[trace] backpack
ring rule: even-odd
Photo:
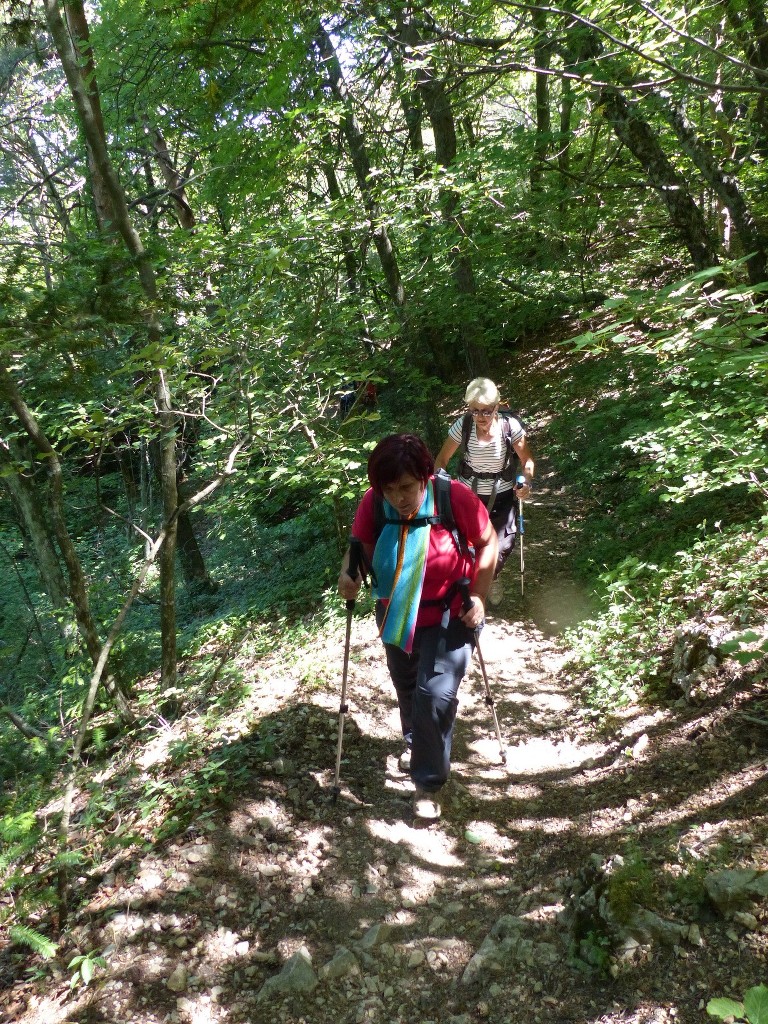
[[[476,490],[476,479],[491,480],[515,480],[518,473],[519,458],[513,446],[510,419],[515,418],[524,426],[518,417],[509,408],[500,408],[499,413],[501,417],[502,437],[505,443],[506,452],[504,466],[499,473],[478,472],[474,471],[467,461],[466,456],[471,435],[472,415],[469,411],[463,416],[462,427],[461,457],[457,475],[465,479],[472,480]]]
[[[450,532],[459,555],[468,557],[474,565],[475,550],[457,526],[453,513],[450,497],[451,476],[443,468],[434,473],[435,515],[416,517],[409,520],[386,518],[384,512],[384,502],[382,498],[374,494],[374,536],[377,541],[385,524],[392,523],[401,525],[407,523],[413,526],[432,525],[439,525]]]

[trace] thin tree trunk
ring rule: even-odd
[[[159,299],[156,279],[152,263],[130,219],[126,198],[108,153],[99,109],[95,109],[81,71],[80,61],[61,17],[57,0],[43,0],[46,20],[64,70],[83,129],[111,202],[117,229],[134,261],[147,302],[144,312],[149,341],[162,344],[163,334],[157,313]],[[177,506],[175,450],[176,418],[172,409],[170,394],[162,371],[157,371],[155,398],[159,432],[161,439],[161,478],[163,482],[163,505],[165,520],[168,525],[160,561],[162,672],[162,682],[165,689],[175,689],[177,674],[175,595],[175,567],[176,521],[174,513]]]
[[[240,442],[231,452],[224,471],[182,506],[175,509],[171,517],[149,547],[145,560],[107,636],[95,665],[83,705],[81,720],[75,740],[69,776],[64,794],[62,814],[58,832],[60,845],[64,850],[68,845],[77,766],[84,745],[97,694],[110,652],[149,569],[161,551],[166,547],[167,532],[175,527],[175,520],[180,512],[185,512],[200,503],[217,489],[232,473],[235,460],[244,443]],[[67,917],[68,907],[68,871],[65,863],[59,870],[58,879],[59,914],[59,930],[63,927]]]
[[[104,127],[92,49],[90,45],[89,30],[82,0],[67,0],[64,6],[65,17],[69,32],[78,49],[81,70],[80,77],[87,95],[92,115],[100,136],[104,138]],[[111,194],[105,180],[89,134],[85,131],[85,143],[89,169],[89,179],[98,223],[101,230],[106,233],[114,231],[114,214]]]
[[[177,170],[169,153],[165,139],[161,131],[157,128],[147,127],[157,162],[160,167],[164,182],[173,201],[181,227],[192,232],[196,225],[194,213],[187,199],[183,181]]]
[[[31,482],[21,472],[14,472],[13,463],[4,446],[0,445],[0,464],[3,468],[3,482],[11,497],[17,510],[26,533],[43,586],[54,608],[62,608],[66,606],[68,599],[67,585],[43,511],[48,505]]]
[[[756,284],[766,281],[766,241],[748,207],[737,180],[724,172],[708,145],[700,139],[682,110],[653,92],[652,98],[672,126],[681,144],[682,151],[692,160],[728,211],[735,230],[739,236],[744,254],[749,254],[746,263],[751,283]]]
[[[753,70],[754,77],[758,85],[764,88],[768,85],[768,20],[764,0],[726,0],[725,5],[726,17],[739,39],[746,57]],[[756,96],[754,121],[761,131],[755,133],[757,147],[764,157],[768,152],[768,98],[763,92]]]
[[[342,228],[339,233],[342,246],[347,288],[351,295],[355,295],[358,291],[357,276],[357,263],[352,235],[346,229]],[[329,198],[335,203],[340,203],[343,198],[334,166],[328,161],[324,161],[322,166],[328,189]]]
[[[419,56],[415,69],[417,90],[432,127],[435,144],[435,161],[448,171],[455,162],[457,153],[457,139],[454,115],[444,81],[437,77],[429,60]],[[456,240],[451,252],[454,278],[458,294],[466,300],[472,300],[477,290],[472,262],[466,251],[467,232],[459,207],[459,194],[453,188],[442,188],[440,192],[441,214],[444,221],[455,228]],[[471,376],[482,375],[489,373],[489,364],[486,350],[479,337],[472,309],[465,309],[460,314],[458,326],[467,368]],[[416,56],[421,42],[414,25],[404,18],[403,23],[407,31],[407,53]]]
[[[0,394],[7,401],[38,452],[45,458],[50,484],[51,497],[50,508],[53,532],[67,568],[69,580],[69,593],[73,603],[79,628],[84,638],[89,655],[94,663],[98,660],[101,648],[95,623],[91,615],[86,584],[79,558],[70,537],[64,518],[62,471],[58,456],[21,396],[7,368],[0,365]]]
[[[546,36],[546,12],[535,9],[531,11],[535,34],[534,49],[534,62],[537,69],[535,76],[535,113],[536,129],[533,160],[530,171],[530,186],[533,193],[540,191],[542,180],[542,172],[545,167],[551,141],[551,120],[549,86],[550,77],[546,72],[550,65],[552,47]]]
[[[182,510],[177,517],[178,531],[178,554],[183,576],[190,593],[205,593],[210,594],[215,592],[216,586],[209,574],[201,551],[196,536],[189,512],[183,508],[186,494],[186,486],[177,476],[177,485],[178,495]]]
[[[641,166],[649,183],[659,194],[667,209],[672,223],[689,253],[695,270],[700,270],[718,265],[719,261],[708,233],[703,215],[690,194],[684,179],[674,168],[664,152],[656,135],[635,105],[631,105],[622,94],[613,89],[603,87],[600,91],[601,108],[619,140],[627,147]]]
[[[390,298],[397,309],[402,309],[405,304],[405,291],[393,246],[385,224],[382,219],[371,181],[371,165],[363,132],[355,116],[351,100],[331,38],[321,23],[317,23],[314,32],[315,42],[327,75],[332,93],[344,109],[342,129],[348,145],[354,172],[369,222],[371,232],[387,285]]]

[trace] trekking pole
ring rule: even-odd
[[[518,532],[520,543],[520,568],[521,596],[524,596],[524,578],[525,570],[524,547],[524,537],[525,527],[523,509],[523,500],[518,497],[519,509]],[[519,489],[526,484],[525,476],[521,474],[516,478],[516,488]]]
[[[346,701],[346,695],[352,619],[355,606],[355,599],[348,599],[346,603],[347,614],[343,665],[341,698],[338,715],[337,748],[334,783],[332,792],[333,802],[337,801],[340,791],[339,782],[345,718],[348,708]],[[350,555],[347,573],[353,581],[357,578],[359,567],[362,563],[362,549],[359,541],[353,539],[350,544]]]
[[[480,645],[479,637],[480,627],[475,627],[475,645],[484,683],[485,693],[485,702],[491,711],[499,746],[501,764],[506,764],[506,756],[494,700],[491,694],[486,668]],[[472,607],[472,602],[469,589],[471,581],[467,578],[462,578],[459,582],[459,588],[462,598],[463,607],[465,611]]]

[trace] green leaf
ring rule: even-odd
[[[732,999],[725,997],[719,997],[709,1001],[707,1005],[707,1012],[711,1015],[724,1019],[730,1017],[742,1018],[744,1011],[744,1005]]]
[[[762,984],[749,989],[745,994],[744,1001],[744,1008],[750,1024],[768,1024],[768,987]]]

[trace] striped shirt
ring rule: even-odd
[[[497,414],[491,427],[491,436],[489,440],[481,440],[477,438],[476,425],[473,417],[470,429],[469,443],[465,457],[470,466],[478,472],[500,473],[503,469],[506,457],[506,446],[502,431],[501,417]],[[513,445],[525,436],[522,425],[514,417],[508,417],[511,441]],[[449,427],[448,436],[458,444],[462,445],[462,426],[464,417],[460,417]],[[477,494],[489,495],[493,487],[493,479],[477,480]],[[498,493],[514,489],[515,480],[499,480]],[[472,487],[472,480],[459,476],[460,480]]]

